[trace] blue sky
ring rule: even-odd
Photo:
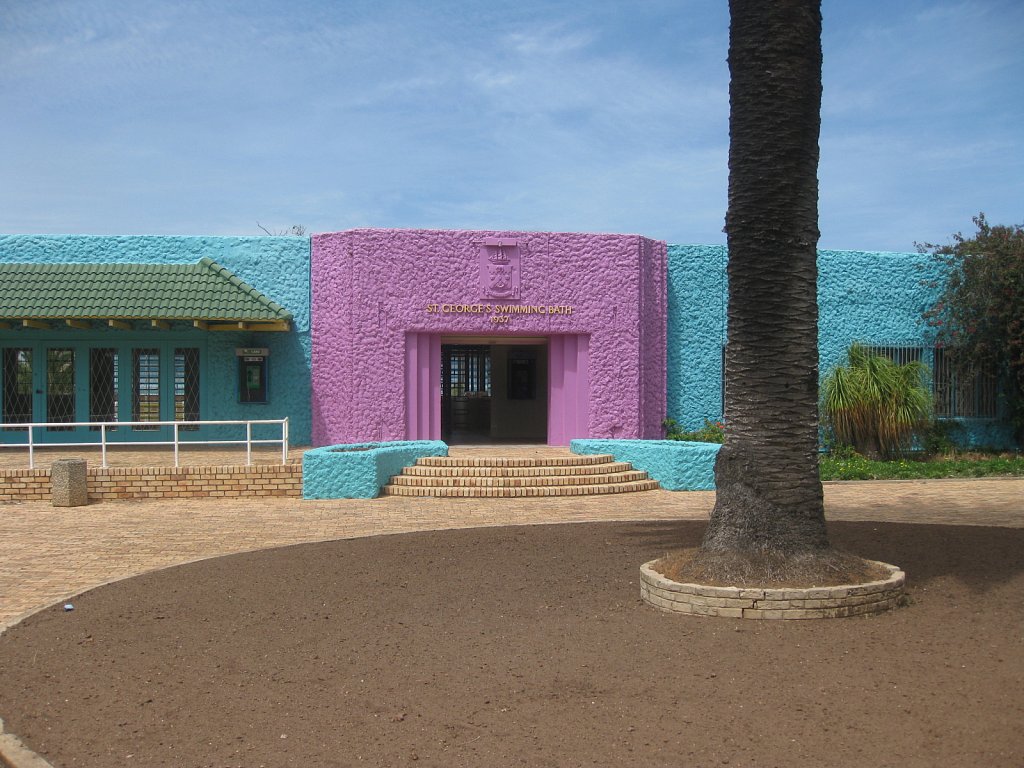
[[[368,226],[634,232],[677,243],[724,243],[728,144],[728,17],[726,0],[544,1],[354,0],[219,0],[0,0],[0,233],[261,234],[256,222],[276,232],[298,223],[315,232]],[[912,250],[915,241],[947,241],[951,232],[972,230],[971,216],[983,210],[994,224],[1024,221],[1024,2],[990,1],[825,0],[823,121],[820,164],[822,248]]]

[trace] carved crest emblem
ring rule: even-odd
[[[480,244],[479,257],[481,295],[485,299],[520,299],[520,278],[521,248],[517,240],[497,238],[487,238]]]
[[[490,284],[488,289],[497,295],[507,295],[511,292],[513,277],[513,271],[511,266],[490,265],[489,270]]]

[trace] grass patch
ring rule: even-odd
[[[880,461],[869,459],[858,454],[822,455],[820,462],[821,480],[869,480],[962,478],[997,476],[1024,476],[1024,456],[1011,454],[971,457],[944,457],[924,459],[906,458],[889,461]]]

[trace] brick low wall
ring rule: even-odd
[[[50,471],[41,469],[31,470],[0,470],[0,502],[50,500]]]
[[[691,615],[751,619],[801,619],[836,618],[877,614],[897,607],[903,592],[906,574],[896,566],[876,561],[870,561],[889,572],[887,579],[859,584],[799,589],[793,588],[756,588],[722,587],[674,582],[653,569],[658,561],[651,561],[641,566],[641,597],[646,603],[665,611]]]
[[[120,500],[146,498],[184,498],[262,496],[283,496],[300,498],[302,494],[302,468],[300,464],[277,465],[165,468],[90,468],[87,473],[88,496],[90,501]],[[0,502],[50,500],[51,485],[49,468],[32,470],[0,470]]]

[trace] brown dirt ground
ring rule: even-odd
[[[47,609],[0,636],[0,718],[31,747],[58,766],[214,767],[343,766],[787,766],[1022,766],[1024,758],[1024,529],[864,523],[831,523],[833,542],[851,552],[905,567],[912,604],[886,615],[856,619],[777,623],[673,616],[645,606],[638,599],[638,565],[672,548],[697,544],[703,522],[560,525],[421,533],[313,544],[226,557],[174,568],[93,590],[74,599],[75,610]]]

